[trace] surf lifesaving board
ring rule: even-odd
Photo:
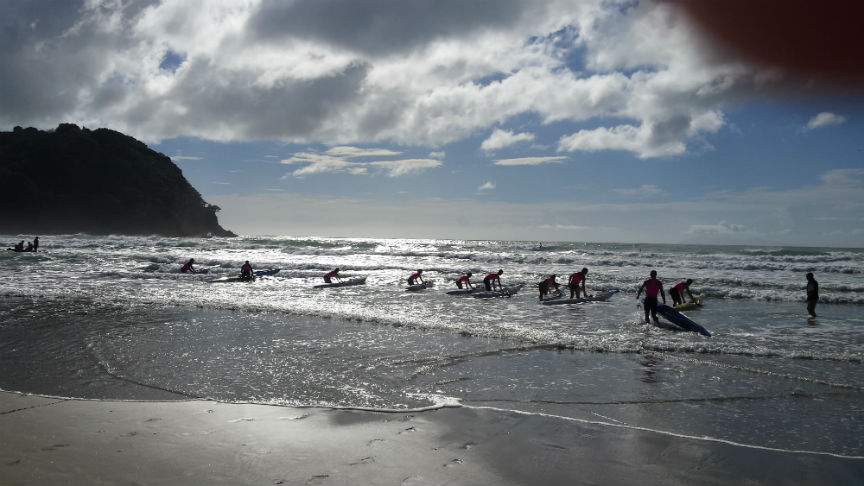
[[[455,289],[446,292],[447,295],[466,295],[471,294],[476,291],[480,291],[476,289]]]
[[[416,291],[423,290],[429,288],[430,288],[434,285],[434,281],[432,280],[426,280],[425,282],[421,284],[417,284],[409,285],[406,287],[406,291]]]
[[[255,276],[269,276],[277,274],[280,270],[279,268],[271,268],[273,269],[259,270],[254,272]]]
[[[367,277],[362,277],[352,278],[348,280],[344,280],[340,282],[327,283],[323,284],[315,285],[314,288],[325,288],[340,287],[358,285],[365,284]]]
[[[658,303],[657,312],[672,323],[686,330],[696,332],[709,338],[711,335],[705,328],[688,318],[688,317],[667,305],[662,303]]]
[[[541,304],[548,305],[575,304],[580,303],[587,302],[606,301],[617,292],[615,291],[606,291],[599,294],[586,298],[582,298],[566,299],[562,297],[555,297],[543,300]]]
[[[488,291],[484,290],[480,291],[476,290],[469,295],[471,295],[476,298],[486,298],[505,297],[509,297],[517,293],[523,286],[521,283],[517,285],[509,286],[504,286],[501,291]]]
[[[679,311],[686,310],[692,310],[697,309],[701,307],[702,303],[701,301],[705,298],[706,294],[703,293],[696,297],[695,302],[689,302],[673,306],[674,309]]]

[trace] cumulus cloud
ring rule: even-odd
[[[393,156],[401,155],[401,152],[382,149],[369,149],[347,146],[339,146],[328,149],[324,153],[312,152],[298,152],[280,162],[286,165],[304,165],[300,168],[295,170],[290,174],[296,177],[324,173],[347,173],[355,175],[364,175],[369,173],[370,168],[384,170],[389,177],[397,177],[419,172],[442,166],[442,162],[436,159],[421,159],[371,160],[358,160],[372,157]]]
[[[287,142],[350,145],[379,143],[436,147],[477,135],[527,113],[547,128],[556,121],[582,124],[583,128],[559,135],[558,151],[626,150],[644,158],[684,154],[691,139],[723,128],[725,100],[764,81],[765,73],[735,62],[708,56],[689,25],[666,2],[589,0],[437,0],[357,2],[352,0],[241,1],[155,0],[136,2],[69,1],[52,3],[50,10],[31,2],[0,2],[0,64],[0,126],[29,125],[50,129],[60,121],[114,128],[149,142],[181,136],[221,141],[278,140]],[[483,144],[484,151],[532,140],[533,132],[516,133],[496,128]],[[316,165],[307,170],[336,170],[344,160]],[[337,170],[369,170],[348,164]]]
[[[809,120],[806,126],[807,129],[811,130],[822,127],[836,125],[840,125],[846,122],[846,118],[843,116],[828,112],[822,112]]]
[[[559,163],[569,158],[565,156],[546,156],[542,157],[528,157],[520,158],[498,159],[493,162],[494,165],[505,166],[520,166],[529,165],[529,166],[553,163]]]
[[[531,133],[521,133],[515,134],[509,130],[503,130],[497,127],[488,138],[482,142],[481,147],[484,151],[493,151],[524,141],[532,141],[535,139],[535,135]]]

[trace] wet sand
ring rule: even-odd
[[[0,484],[146,484],[150,485],[219,484],[379,484],[384,485],[445,484],[861,484],[864,477],[864,459],[771,450],[672,435],[626,427],[490,409],[460,407],[421,412],[392,413],[189,401],[157,402],[73,400],[0,392]]]

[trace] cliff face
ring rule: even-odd
[[[13,132],[0,132],[0,233],[56,234],[69,233],[112,234],[158,234],[168,236],[236,236],[219,225],[216,215],[219,208],[206,202],[184,177],[180,169],[166,156],[152,150],[132,137],[107,129],[88,130],[69,124],[60,124],[56,130],[47,132],[17,127]]]

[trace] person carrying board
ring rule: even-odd
[[[666,301],[665,293],[661,282],[656,278],[657,274],[656,270],[651,270],[649,279],[643,282],[637,293],[636,299],[638,301],[643,289],[645,292],[644,308],[645,312],[645,322],[650,324],[649,313],[653,319],[655,324],[660,324],[657,315],[657,310],[658,304],[657,295],[660,294],[665,305]]]
[[[503,292],[503,288],[499,276],[503,274],[503,269],[499,269],[498,273],[491,273],[486,276],[483,281],[486,291],[493,291],[495,288],[495,282],[497,281],[498,286],[498,290]]]
[[[673,302],[673,308],[675,305],[684,304],[683,293],[685,290],[690,298],[690,302],[696,302],[696,300],[692,294],[690,289],[690,285],[694,282],[691,278],[686,280],[678,283],[670,289],[670,296]]]
[[[554,287],[559,296],[561,296],[559,285],[556,281],[556,275],[552,274],[541,282],[539,284],[539,300],[542,301],[544,296],[548,294]]]
[[[467,272],[461,276],[456,282],[457,287],[460,289],[472,289],[475,287],[470,283],[470,278],[473,274],[471,272]]]
[[[580,272],[573,273],[569,276],[568,287],[570,290],[570,299],[573,299],[574,297],[579,298],[580,292],[580,282],[581,284],[581,291],[584,298],[588,297],[585,285],[585,281],[587,277],[588,269],[584,267]]]
[[[414,285],[418,283],[421,284],[425,284],[425,283],[422,277],[423,269],[419,269],[409,277],[407,281],[409,286],[410,285]]]

